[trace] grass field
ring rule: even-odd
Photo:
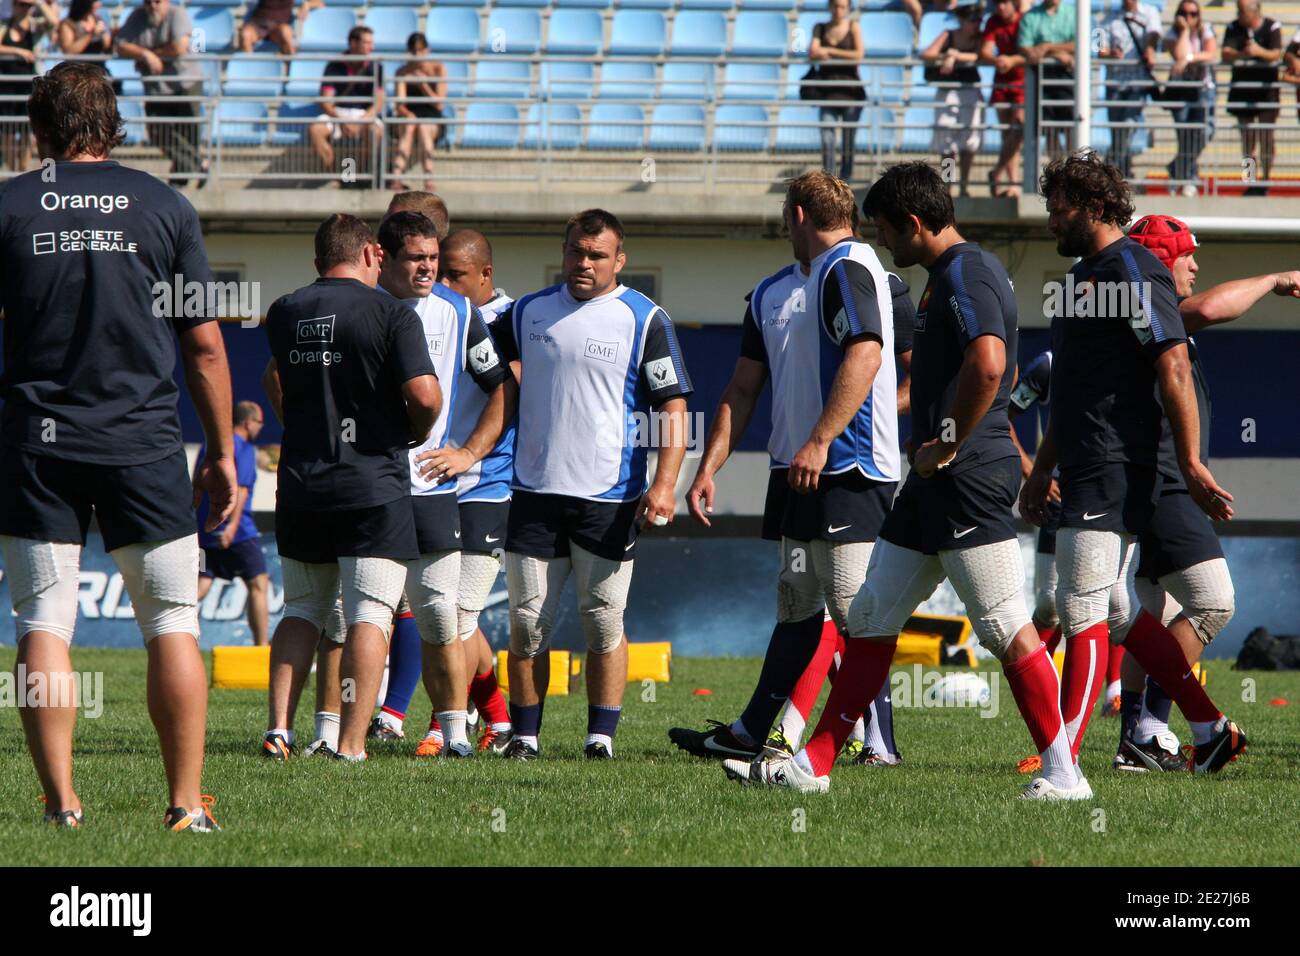
[[[374,752],[365,766],[304,758],[281,766],[256,755],[265,716],[262,691],[212,691],[205,789],[218,797],[214,813],[226,830],[208,837],[177,837],[160,829],[166,791],[144,700],[144,653],[81,648],[73,656],[78,671],[104,671],[104,715],[78,723],[77,783],[88,817],[82,831],[56,831],[40,826],[39,790],[14,707],[0,708],[0,865],[519,864],[1153,865],[1292,864],[1300,863],[1299,765],[1300,674],[1237,674],[1224,663],[1210,664],[1209,688],[1253,740],[1248,754],[1216,777],[1117,774],[1108,770],[1117,732],[1114,720],[1093,719],[1082,763],[1097,795],[1091,804],[1045,805],[1015,799],[1026,780],[1014,768],[1031,746],[1004,681],[998,717],[982,720],[974,710],[896,707],[896,732],[907,764],[895,769],[838,766],[829,795],[755,791],[726,782],[719,765],[678,754],[665,737],[668,726],[731,718],[742,707],[757,669],[757,661],[695,658],[675,661],[674,678],[645,702],[641,686],[629,686],[615,763],[591,764],[580,758],[586,715],[583,695],[551,699],[543,732],[544,759],[527,765],[495,759],[450,762],[413,760],[414,741]],[[428,702],[420,691],[407,731],[422,729]],[[1248,676],[1257,682],[1255,703],[1242,702],[1241,681]],[[310,705],[298,719],[299,738],[310,738]],[[13,648],[0,648],[0,668],[12,670]]]

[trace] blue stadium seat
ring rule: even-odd
[[[121,81],[121,95],[128,97],[138,97],[144,94],[143,83],[132,60],[123,58],[114,58],[107,61],[105,65],[111,77],[115,80]]]
[[[759,106],[724,105],[718,107],[715,116],[714,141],[718,151],[761,151],[767,148],[769,136],[767,110]]]
[[[299,48],[303,52],[342,52],[346,50],[348,33],[356,23],[356,15],[352,9],[326,8],[317,8],[308,14],[304,23]]]
[[[955,13],[931,11],[923,14],[918,31],[915,50],[919,53],[923,51],[942,33],[946,30],[957,30],[961,24]]]
[[[860,151],[873,148],[886,151],[893,151],[897,149],[899,131],[895,126],[898,113],[887,108],[869,108],[864,110],[859,127],[856,146]]]
[[[593,55],[600,53],[603,41],[603,24],[600,12],[584,9],[557,9],[550,17],[545,48],[547,53]]]
[[[609,44],[606,53],[616,55],[635,55],[658,56],[664,52],[666,32],[665,18],[659,11],[618,9],[613,18]]]
[[[717,57],[724,53],[726,45],[726,21],[723,14],[715,11],[686,10],[678,13],[674,21],[670,54]]]
[[[289,71],[289,79],[285,89],[285,96],[319,98],[321,79],[327,61],[321,60],[313,60],[295,59],[290,62]]]
[[[313,103],[308,104],[280,105],[277,111],[275,127],[271,135],[271,143],[278,145],[288,145],[306,142],[308,126],[320,113],[319,105]]]
[[[601,79],[598,95],[604,99],[627,99],[642,100],[647,99],[647,91],[653,88],[655,80],[655,68],[653,63],[635,61],[631,62],[608,60],[602,65]]]
[[[494,5],[499,8],[504,7],[516,7],[541,9],[550,5],[550,0],[494,0]]]
[[[1108,127],[1099,125],[1093,125],[1092,129],[1091,144],[1092,149],[1103,154],[1111,147],[1112,130]]]
[[[258,58],[245,54],[235,54],[226,65],[226,74],[222,91],[225,96],[252,96],[267,99],[279,96],[283,87],[284,77],[282,64],[279,60]]]
[[[680,9],[685,10],[730,10],[734,4],[734,0],[681,0],[680,5]]]
[[[934,128],[935,112],[932,108],[912,106],[907,108],[903,114],[903,123],[905,127],[902,137],[902,150],[908,152],[929,152]]]
[[[218,103],[216,113],[217,137],[223,145],[240,146],[255,146],[263,144],[266,139],[268,119],[268,112],[265,103],[247,101],[223,100]]]
[[[505,53],[516,55],[530,55],[538,52],[541,39],[541,17],[535,9],[497,8],[490,12],[487,27],[487,35],[481,47],[481,52]]]
[[[592,96],[594,83],[592,62],[586,61],[544,60],[541,65],[541,74],[542,88],[546,96],[552,99],[588,99]]]
[[[887,103],[900,103],[904,101],[906,73],[903,66],[884,65],[876,66],[864,65],[859,69],[870,100]]]
[[[705,147],[705,115],[703,107],[673,104],[662,104],[655,107],[652,115],[649,148],[658,151],[702,151]]]
[[[797,0],[739,0],[739,5],[742,10],[774,10],[784,12],[794,11],[798,5]]]
[[[928,102],[933,100],[936,92],[935,87],[924,78],[924,65],[918,64],[911,67],[911,79],[909,93],[906,100],[914,102]]]
[[[537,149],[572,150],[578,148],[581,142],[581,111],[576,105],[560,103],[534,103],[529,109],[523,143],[525,149]]]
[[[755,12],[741,11],[735,19],[730,54],[734,56],[748,56],[779,57],[785,54],[791,40],[788,22],[783,14],[772,12]]]
[[[641,149],[645,140],[644,115],[640,106],[630,104],[598,103],[591,110],[587,135],[587,148],[607,150],[634,150]]]
[[[436,52],[474,52],[478,50],[480,35],[480,16],[478,10],[468,7],[436,6],[428,12],[425,34],[430,46],[430,50]]]
[[[514,148],[520,140],[519,113],[515,105],[500,103],[472,103],[467,107],[459,145],[465,148]]]
[[[670,10],[674,5],[676,0],[620,0],[619,5],[620,9],[637,9]]]
[[[124,145],[140,145],[147,141],[145,117],[143,103],[137,100],[118,99],[117,104],[119,112],[124,122],[125,139]]]
[[[327,6],[340,7],[359,7],[364,5],[365,0],[323,0]]]
[[[601,10],[609,9],[613,5],[613,0],[555,0],[555,6],[557,9],[568,8],[585,8]]]
[[[469,95],[469,63],[462,60],[450,60],[443,62],[447,72],[447,95],[454,98],[465,97]]]
[[[418,16],[415,10],[409,8],[385,6],[372,6],[368,11],[363,22],[373,30],[375,50],[379,52],[400,52],[405,50],[408,37],[419,30]],[[387,72],[391,72],[396,67],[391,67]]]
[[[827,21],[830,17],[824,12],[806,10],[798,15],[790,34],[790,51],[792,56],[808,61],[808,53],[814,34],[815,26],[819,23]]]
[[[815,152],[820,150],[819,112],[815,107],[795,106],[787,106],[781,108],[778,114],[775,148],[777,152]]]
[[[864,13],[861,18],[861,28],[864,39],[866,57],[905,57],[911,55],[913,46],[913,27],[911,17],[903,12]]]
[[[215,53],[229,48],[233,44],[235,30],[234,19],[230,9],[224,8],[202,8],[191,15],[192,27],[192,47],[195,53]]]
[[[475,96],[511,99],[525,99],[529,97],[531,84],[530,64],[523,61],[502,60],[489,58],[481,60],[477,65],[476,77],[474,91]]]
[[[981,143],[980,152],[984,154],[996,154],[1000,151],[1002,131],[996,128],[989,128],[996,126],[999,120],[996,110],[992,105],[986,104],[982,112],[984,127]]]
[[[720,98],[724,100],[774,100],[779,98],[781,94],[779,65],[768,63],[728,63],[724,68],[722,93]]]
[[[903,10],[901,0],[860,0],[859,9],[862,12],[878,12]]]
[[[659,95],[661,99],[690,100],[706,100],[712,98],[713,82],[715,68],[712,64],[684,62],[669,60],[664,66]]]

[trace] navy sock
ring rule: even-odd
[[[588,715],[587,730],[588,734],[599,734],[613,738],[616,732],[621,712],[621,707],[617,705],[588,705]]]
[[[529,705],[520,705],[510,702],[509,709],[514,735],[534,737],[539,735],[542,718],[543,704]]]
[[[421,676],[422,657],[421,640],[415,620],[410,617],[398,617],[395,622],[389,648],[389,673],[386,696],[382,708],[395,714],[405,715]]]
[[[1121,743],[1126,740],[1132,741],[1134,732],[1140,713],[1142,697],[1142,692],[1122,689],[1121,694],[1120,720],[1121,726]]]
[[[820,609],[816,614],[797,622],[778,623],[774,628],[755,689],[740,719],[748,732],[759,743],[765,741],[773,723],[792,692],[799,678],[812,659],[819,644],[824,621],[824,613]]]
[[[890,755],[899,754],[893,732],[892,702],[890,696],[890,683],[887,679],[874,701],[876,718],[878,723],[878,729]],[[869,717],[870,710],[866,713]]]
[[[1164,723],[1168,722],[1173,702],[1158,684],[1148,676],[1146,680],[1145,699],[1145,706],[1151,715]]]

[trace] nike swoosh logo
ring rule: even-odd
[[[1109,514],[1104,512],[1095,515],[1090,513],[1085,512],[1082,519],[1086,521],[1091,521]]]
[[[751,756],[753,752],[745,750],[741,750],[723,745],[716,744],[712,737],[708,737],[703,740],[704,749],[719,753],[741,756]]]
[[[458,540],[461,536],[461,532],[459,530],[454,533],[454,535]]]
[[[1185,680],[1193,676],[1193,672],[1190,670],[1183,675],[1181,679]]]
[[[629,551],[634,547],[636,542],[635,541],[630,544],[626,546],[624,550],[625,552]]]
[[[954,530],[953,535],[954,539],[959,539],[976,530],[978,526],[974,526],[972,527],[960,532]]]
[[[852,724],[856,724],[856,719],[850,717],[842,712],[839,716],[842,721]]]
[[[498,537],[486,536],[484,540],[488,543],[493,543],[498,541],[501,539]]]
[[[827,531],[828,534],[833,534],[846,529],[852,526],[851,524],[847,524],[839,527],[828,526]]]

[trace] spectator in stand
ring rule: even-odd
[[[171,160],[173,173],[182,177],[171,182],[179,189],[190,183],[187,175],[201,171],[200,188],[207,180],[208,162],[200,154],[201,108],[198,98],[202,93],[202,79],[198,64],[189,59],[192,25],[188,12],[166,0],[143,0],[144,5],[134,10],[118,31],[115,44],[117,55],[133,59],[145,85],[145,110],[147,117],[176,118],[179,122],[148,124],[148,138]]]
[[[1177,150],[1175,158],[1168,166],[1171,183],[1182,183],[1177,189],[1182,196],[1193,197],[1198,194],[1198,158],[1215,131],[1215,88],[1212,65],[1218,60],[1217,42],[1212,28],[1204,22],[1199,4],[1194,0],[1182,0],[1175,13],[1173,24],[1164,39],[1164,48],[1174,61],[1169,78],[1168,94],[1179,97],[1180,105],[1171,107],[1172,118],[1176,125]]]
[[[428,41],[423,33],[413,32],[405,43],[412,60],[401,67],[396,74],[395,94],[397,115],[412,120],[439,120],[444,114],[442,102],[447,94],[447,69],[442,63],[428,56]],[[399,179],[408,167],[417,137],[420,145],[422,166],[425,176],[424,191],[434,191],[432,176],[434,151],[442,132],[442,124],[427,122],[411,122],[398,125],[398,144],[393,163],[393,190],[403,191],[407,188]]]
[[[821,81],[830,81],[818,86],[817,100],[824,102],[819,108],[823,164],[825,171],[835,174],[835,122],[839,123],[842,133],[839,178],[847,182],[851,180],[854,160],[856,129],[865,96],[858,70],[865,49],[859,21],[849,19],[849,0],[830,0],[828,7],[831,19],[815,26],[809,50],[810,58],[819,70]]]
[[[1267,188],[1257,183],[1269,180],[1275,151],[1274,125],[1279,115],[1280,92],[1278,82],[1278,64],[1283,55],[1280,23],[1263,16],[1260,0],[1237,0],[1238,17],[1225,30],[1222,53],[1223,63],[1232,65],[1227,111],[1238,119],[1246,179],[1249,184],[1244,195],[1267,195]]]
[[[1284,53],[1284,66],[1282,78],[1283,82],[1297,86],[1297,104],[1300,105],[1300,29],[1296,30]]]
[[[334,60],[326,64],[321,89],[322,113],[309,128],[309,139],[313,150],[327,172],[335,172],[335,155],[332,141],[345,138],[360,141],[358,160],[369,156],[373,136],[382,130],[381,116],[384,105],[384,94],[382,65],[373,60]],[[349,32],[347,54],[356,57],[370,56],[374,49],[373,31],[366,26],[355,26]],[[336,188],[340,185],[336,179],[329,184]]]
[[[53,4],[35,3],[31,0],[13,0],[9,16],[5,19],[0,44],[0,95],[14,98],[0,101],[0,136],[3,140],[3,163],[10,172],[24,171],[30,161],[34,142],[27,121],[27,98],[31,92],[31,79],[37,73],[35,46],[40,37],[54,28],[59,21],[59,11]]]
[[[994,66],[996,71],[990,101],[997,111],[999,124],[1002,128],[1001,146],[997,162],[989,174],[990,196],[1021,196],[1020,154],[1024,135],[1024,57],[1019,53],[1018,32],[1022,11],[1016,0],[993,0],[993,11],[983,27],[980,61]],[[1004,177],[1009,185],[1003,190],[999,185],[999,180]]]
[[[1018,30],[1018,46],[1027,66],[1035,68],[1042,81],[1037,88],[1040,103],[1049,104],[1041,107],[1040,115],[1045,122],[1067,124],[1045,128],[1048,157],[1054,159],[1070,151],[1073,132],[1074,106],[1073,102],[1074,50],[1076,35],[1076,6],[1057,0],[1045,0],[1022,15]]]
[[[936,86],[936,107],[932,148],[945,162],[945,173],[955,159],[959,167],[959,196],[968,197],[970,172],[981,141],[981,130],[978,115],[982,102],[977,64],[980,56],[982,8],[976,0],[968,0],[957,7],[959,22],[957,29],[943,31],[921,54],[926,64],[924,75],[926,82]]]
[[[257,0],[256,6],[251,10],[246,21],[240,28],[238,36],[239,49],[243,52],[252,52],[258,44],[265,40],[274,43],[284,55],[293,55],[295,51],[294,21],[295,17],[294,0]],[[306,17],[310,10],[323,6],[325,0],[303,0],[296,15],[301,19]]]
[[[1098,56],[1102,59],[1122,61],[1108,66],[1104,97],[1109,103],[1136,102],[1137,106],[1109,105],[1107,111],[1110,124],[1111,144],[1106,161],[1120,170],[1126,179],[1133,179],[1133,139],[1139,127],[1145,101],[1152,92],[1156,50],[1159,45],[1162,29],[1159,12],[1137,0],[1123,0],[1122,8],[1107,19],[1102,28]]]
[[[902,0],[902,5],[905,11],[913,18],[915,28],[919,28],[923,13],[927,12],[924,8],[928,8],[928,12],[943,12],[952,11],[957,8],[959,0],[924,0],[924,7],[922,0]]]
[[[101,0],[72,0],[66,18],[58,24],[57,41],[60,52],[69,55],[84,55],[107,54],[112,52],[112,32],[108,24],[101,16]]]

